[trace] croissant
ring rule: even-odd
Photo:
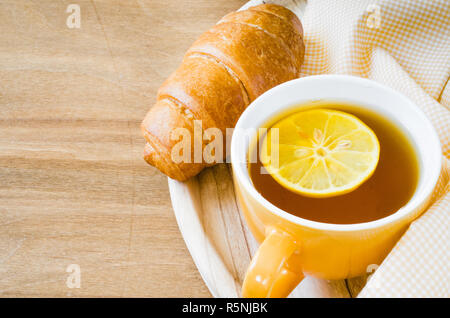
[[[178,128],[191,132],[189,145],[199,141],[194,139],[195,122],[201,120],[202,129],[217,128],[226,136],[226,128],[234,127],[240,115],[253,100],[267,90],[281,83],[298,77],[304,54],[303,33],[302,25],[294,13],[282,6],[271,4],[264,4],[241,11],[231,13],[222,18],[213,28],[201,35],[186,53],[180,66],[162,85],[158,90],[156,103],[147,114],[141,126],[146,142],[143,159],[171,178],[183,181],[197,174],[206,167],[217,163],[193,160],[194,150],[186,154],[189,160],[173,160],[172,154],[179,139],[173,137],[172,133]],[[209,141],[201,139],[200,144],[204,148]]]

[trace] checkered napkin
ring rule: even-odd
[[[413,222],[407,231],[380,266],[370,278],[358,297],[450,297],[450,182],[450,0],[251,0],[243,8],[263,3],[276,3],[287,7],[297,13],[301,19],[304,29],[304,39],[306,47],[305,59],[300,76],[323,74],[349,74],[374,80],[396,89],[414,101],[425,113],[432,122],[439,135],[443,151],[443,168],[429,208],[420,218]]]
[[[432,204],[424,214],[414,222],[381,265],[370,278],[358,297],[450,297],[450,273],[449,265],[450,197],[449,179],[450,167],[450,1],[403,0],[365,1],[308,0],[306,6],[303,1],[296,0],[289,3],[281,1],[272,1],[288,6],[304,6],[304,14],[301,18],[304,25],[306,52],[302,76],[331,73],[348,74],[364,77],[380,82],[401,92],[413,100],[426,114],[433,123],[439,135],[443,149],[443,168],[439,182],[434,193]]]

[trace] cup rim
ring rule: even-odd
[[[295,79],[281,84],[267,91],[252,102],[243,113],[236,124],[231,143],[231,163],[234,176],[249,195],[271,213],[298,225],[321,230],[344,232],[366,230],[379,228],[391,223],[394,223],[406,217],[421,207],[421,205],[427,202],[431,196],[440,175],[442,162],[442,150],[438,135],[433,125],[420,108],[408,98],[399,92],[389,87],[368,79],[358,77],[349,75],[330,75],[316,75]],[[393,94],[403,102],[403,106],[420,118],[423,125],[421,128],[427,135],[427,141],[435,151],[439,153],[433,166],[428,168],[429,172],[429,177],[425,179],[425,183],[420,189],[418,184],[417,188],[408,203],[392,214],[388,216],[368,222],[349,224],[339,224],[318,222],[302,218],[289,213],[277,207],[262,196],[254,187],[251,183],[248,171],[243,165],[239,163],[239,151],[236,133],[246,121],[252,119],[252,115],[261,104],[264,104],[267,97],[279,94],[290,87],[294,88],[307,82],[317,81],[319,85],[321,81],[334,81],[345,82],[352,84],[367,86],[389,94]],[[272,116],[276,114],[279,109],[274,109],[271,113],[266,116],[266,122]],[[286,104],[280,109],[289,108]],[[260,128],[258,123],[254,128]],[[245,155],[249,152],[247,148]]]

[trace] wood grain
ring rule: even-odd
[[[239,8],[245,1],[232,0],[146,1],[46,1],[5,0],[0,3],[0,127],[0,297],[29,296],[63,297],[68,296],[114,296],[203,297],[210,296],[184,244],[172,212],[166,178],[142,161],[143,140],[139,130],[139,123],[153,102],[157,88],[176,67],[185,51],[200,33],[207,29],[226,13]],[[71,264],[79,264],[81,269],[81,289],[71,289],[66,286],[66,267]],[[69,3],[78,3],[81,9],[81,29],[68,29],[66,9]]]

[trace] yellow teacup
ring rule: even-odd
[[[439,176],[441,167],[441,149],[438,137],[432,125],[423,113],[408,99],[394,90],[369,80],[350,76],[334,75],[322,75],[298,79],[285,83],[270,90],[258,98],[248,107],[239,120],[232,138],[231,155],[234,181],[241,207],[244,212],[248,226],[258,241],[262,242],[247,271],[242,290],[243,297],[286,297],[307,274],[326,279],[343,279],[365,274],[372,264],[380,264],[412,221],[422,213],[427,205]],[[247,168],[248,153],[251,141],[245,132],[258,128],[271,119],[297,111],[301,104],[320,99],[347,102],[371,110],[397,124],[411,139],[419,157],[419,179],[416,191],[408,203],[392,215],[371,222],[345,225],[315,222],[292,215],[276,207],[261,196],[253,186]]]

